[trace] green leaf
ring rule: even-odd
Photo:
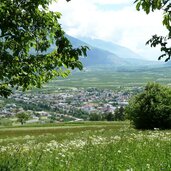
[[[136,10],[140,11],[141,2],[142,1],[138,2],[136,6]]]
[[[66,38],[64,33],[58,20],[61,16],[61,13],[57,12],[53,12],[49,10],[49,6],[54,0],[45,0],[21,1],[11,1],[1,0],[0,7],[0,27],[1,33],[0,45],[1,49],[0,53],[1,61],[0,70],[1,68],[0,78],[3,82],[6,87],[1,87],[1,91],[0,95],[8,97],[12,92],[11,87],[17,88],[21,87],[24,91],[34,86],[41,87],[42,83],[44,83],[51,79],[55,76],[61,76],[62,74],[60,69],[64,66],[69,69],[73,69],[77,68],[81,69],[81,62],[79,61],[79,57],[85,55],[86,57],[86,52],[87,48],[83,47],[76,49],[72,46],[68,39]],[[56,43],[56,48],[52,53],[49,49],[54,42]],[[70,72],[65,72],[63,76],[67,76]],[[3,80],[7,80],[6,82]]]

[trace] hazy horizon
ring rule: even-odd
[[[51,10],[61,12],[62,16],[60,22],[63,28],[66,33],[77,38],[82,38],[86,37],[99,39],[109,41],[128,48],[142,56],[147,59],[157,60],[157,58],[161,53],[159,49],[150,47],[145,45],[146,41],[151,38],[152,35],[156,34],[163,35],[166,31],[162,24],[162,13],[159,11],[147,15],[142,11],[140,12],[136,11],[136,7],[133,0],[127,1],[129,0],[71,0],[70,2],[66,2],[66,0],[58,0],[58,2],[54,3],[50,6]]]

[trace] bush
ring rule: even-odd
[[[104,115],[104,119],[106,119],[108,121],[114,121],[115,119],[115,115],[110,112]]]
[[[29,118],[29,117],[28,113],[22,112],[17,114],[16,115],[18,119],[17,121],[21,123],[23,125]]]
[[[145,88],[144,92],[141,93],[135,96],[129,101],[129,105],[126,108],[126,113],[128,117],[133,123],[135,127],[135,128],[140,129],[155,129],[153,128],[167,129],[171,128],[171,89],[168,87],[155,83],[148,83]]]
[[[103,120],[103,116],[101,114],[91,113],[89,119],[91,121],[102,121]]]
[[[121,107],[116,109],[115,112],[114,117],[115,115],[114,120],[117,121],[124,121],[125,119],[125,115],[124,108],[122,105]]]

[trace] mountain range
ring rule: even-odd
[[[98,70],[107,69],[120,71],[120,70],[124,71],[131,70],[141,70],[162,67],[167,66],[171,63],[165,64],[163,63],[165,62],[156,61],[158,60],[154,61],[145,60],[145,58],[138,54],[127,48],[114,43],[97,39],[85,38],[75,38],[71,36],[67,35],[66,36],[70,41],[74,48],[77,48],[81,46],[87,46],[90,48],[87,52],[87,57],[80,57],[80,59],[83,64],[84,68],[94,70],[94,69]],[[54,50],[55,49],[55,45],[53,44],[47,51],[48,53]]]
[[[84,46],[88,46],[90,49],[87,53],[87,57],[85,58],[81,58],[82,64],[83,62],[84,67],[89,68],[108,68],[116,70],[144,69],[151,68],[162,67],[163,65],[164,64],[158,61],[150,61],[146,60],[138,54],[127,48],[113,43],[97,39],[83,38],[78,39],[71,36],[67,35],[67,37],[70,41],[74,47]]]

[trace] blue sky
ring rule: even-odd
[[[72,36],[79,38],[87,37],[100,39],[112,42],[129,48],[142,56],[147,59],[157,60],[157,56],[160,55],[160,50],[155,48],[151,49],[149,46],[145,46],[146,41],[154,34],[164,35],[166,33],[166,29],[162,25],[162,14],[160,10],[147,16],[143,11],[139,12],[135,10],[135,4],[133,4],[134,0],[72,0],[68,3],[64,0],[58,0],[58,3],[53,3],[50,8],[54,11],[58,11],[62,13],[62,16],[60,22],[62,26],[66,33]]]

